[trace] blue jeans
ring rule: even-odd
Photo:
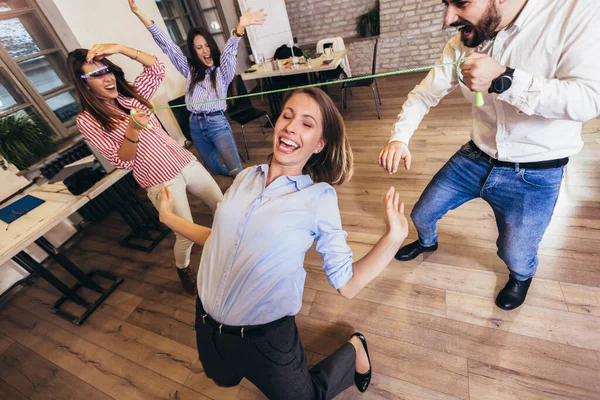
[[[198,152],[210,173],[214,175],[220,175],[234,177],[243,169],[237,146],[233,136],[231,128],[227,119],[223,113],[216,115],[201,115],[192,114],[189,119],[191,135],[194,144]],[[220,161],[219,156],[220,156],[225,165]]]
[[[411,215],[418,232],[420,245],[431,246],[438,241],[437,223],[448,211],[456,208],[468,201],[480,197],[488,203],[493,209],[499,234],[497,241],[498,255],[506,264],[512,275],[518,280],[526,280],[534,276],[538,263],[537,251],[543,236],[549,224],[557,201],[565,167],[546,169],[528,169],[497,167],[479,157],[479,151],[468,143],[461,147],[432,179],[415,205]]]

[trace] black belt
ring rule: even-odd
[[[220,323],[215,320],[205,311],[198,296],[197,298],[197,306],[200,313],[199,317],[202,319],[202,323],[211,326],[221,334],[226,334],[243,337],[254,336],[262,336],[269,330],[277,326],[287,319],[294,318],[290,316],[284,317],[269,323],[260,325],[240,326],[231,326]]]
[[[191,112],[193,115],[204,118],[209,117],[220,115],[224,115],[224,111],[216,111],[212,112]]]
[[[515,168],[517,167],[521,169],[545,169],[558,168],[566,165],[569,161],[568,157],[557,159],[544,161],[532,162],[528,162],[518,163],[502,161],[496,159],[490,156],[478,148],[473,141],[470,141],[469,144],[477,153],[477,157],[485,160],[491,164],[498,167]]]

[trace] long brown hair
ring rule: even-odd
[[[213,37],[208,30],[201,27],[196,27],[189,30],[187,37],[187,47],[189,55],[188,60],[188,65],[192,76],[189,83],[188,92],[193,95],[196,85],[205,79],[207,67],[200,59],[197,54],[194,43],[194,39],[199,35],[203,37],[208,45],[215,69],[210,73],[210,77],[213,90],[218,93],[216,77],[216,69],[220,66],[221,62],[220,58],[221,54],[220,50]]]
[[[283,103],[283,109],[287,102],[292,96],[302,93],[306,94],[318,103],[322,115],[323,137],[325,144],[324,148],[318,153],[312,154],[303,168],[303,174],[309,175],[314,182],[324,182],[334,185],[339,185],[349,181],[353,173],[353,153],[347,136],[343,119],[340,113],[331,98],[321,90],[317,88],[302,88],[294,91],[288,94]],[[269,163],[272,158],[272,153],[269,157]]]
[[[115,128],[118,121],[128,118],[115,110],[99,99],[90,89],[85,80],[80,76],[84,74],[83,65],[87,62],[86,57],[88,53],[88,49],[77,49],[69,53],[67,60],[70,74],[75,87],[76,92],[81,102],[83,110],[88,111],[101,125],[105,130],[109,131]],[[149,108],[153,107],[150,102],[138,94],[134,87],[126,81],[123,70],[105,57],[101,62],[109,67],[114,74],[118,93],[127,97],[134,98]]]

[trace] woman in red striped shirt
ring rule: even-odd
[[[153,204],[157,206],[161,187],[169,187],[175,197],[175,213],[191,222],[192,218],[186,191],[196,195],[214,211],[224,196],[218,185],[192,153],[182,147],[165,132],[155,115],[150,110],[152,106],[149,100],[154,94],[165,76],[164,64],[149,54],[118,44],[98,44],[89,49],[76,49],[69,54],[68,61],[71,76],[84,111],[77,118],[78,127],[86,140],[92,144],[117,168],[132,170],[136,180],[146,191]],[[196,294],[196,278],[189,266],[193,242],[176,233],[176,242],[174,247],[175,261],[179,277],[185,290],[192,294]],[[121,53],[145,66],[132,85],[125,80],[123,70],[105,57]],[[135,109],[135,116],[129,113]]]

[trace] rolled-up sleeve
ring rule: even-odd
[[[316,250],[321,254],[323,261],[323,268],[328,278],[329,283],[336,289],[338,289],[346,284],[353,275],[353,259],[352,252],[346,241],[347,234],[342,228],[341,219],[338,204],[337,196],[333,188],[329,188],[319,198],[316,215]]]
[[[153,66],[145,66],[143,70],[136,78],[134,82],[134,87],[140,96],[148,100],[149,100],[153,97],[165,76],[166,75],[164,63],[156,58]]]

